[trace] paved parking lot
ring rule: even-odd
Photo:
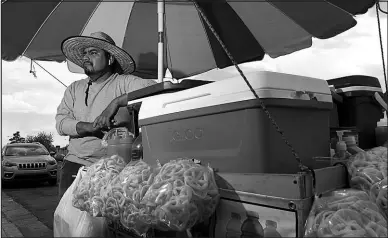
[[[2,218],[2,237],[19,237],[23,236],[28,237],[53,237],[53,215],[58,203],[58,186],[51,186],[47,183],[24,182],[22,183],[14,183],[2,188],[1,214]]]

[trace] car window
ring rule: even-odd
[[[37,146],[16,146],[8,147],[6,150],[5,155],[8,156],[22,156],[41,155],[47,155],[49,154],[46,149],[40,146],[36,145]]]

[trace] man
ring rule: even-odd
[[[135,71],[135,64],[131,56],[122,49],[116,46],[112,38],[108,35],[102,32],[92,33],[90,37],[84,36],[78,36],[65,39],[62,43],[62,52],[68,60],[83,68],[88,78],[73,82],[66,90],[62,101],[57,109],[56,120],[56,129],[60,135],[70,137],[68,149],[68,153],[64,159],[60,174],[59,195],[59,200],[73,181],[76,174],[81,166],[87,166],[99,160],[106,153],[101,144],[101,139],[103,136],[103,130],[108,130],[113,126],[117,126],[113,119],[120,107],[125,107],[127,103],[127,93],[155,84],[154,80],[147,80],[136,77],[130,74]]]

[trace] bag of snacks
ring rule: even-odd
[[[379,208],[380,208],[382,212],[384,212],[386,217],[388,217],[388,210],[387,197],[388,191],[387,178],[385,178],[379,182],[376,183],[371,187],[370,192],[370,197],[372,201],[376,203]]]
[[[109,183],[102,198],[106,201],[106,203],[103,209],[105,209],[105,217],[113,221],[121,220],[121,223],[127,228],[136,231],[140,234],[147,231],[151,225],[150,220],[150,213],[147,211],[145,206],[140,203],[144,195],[152,183],[155,175],[158,171],[157,169],[152,169],[148,164],[141,160],[136,161],[131,161],[111,183]]]
[[[351,189],[342,189],[326,194],[320,198],[316,198],[314,202],[306,223],[305,232],[305,237],[387,237],[387,219],[381,214],[379,209],[375,203],[369,200],[369,195],[363,191]]]
[[[348,168],[350,179],[350,186],[353,188],[362,190],[368,193],[372,201],[377,203],[378,205],[386,215],[388,215],[387,208],[387,181],[387,147],[377,147],[368,151],[359,153],[349,159],[348,164]],[[379,195],[380,191],[382,193]]]
[[[102,158],[97,162],[88,167],[86,173],[75,186],[73,193],[73,206],[81,210],[81,211],[85,211],[95,217],[104,216],[104,209],[101,209],[101,204],[105,204],[105,202],[100,195],[105,193],[106,186],[124,169],[125,165],[124,159],[117,155]]]
[[[159,173],[155,176],[154,183],[149,187],[142,200],[141,203],[146,205],[148,211],[151,211],[152,221],[155,227],[161,230],[178,231],[184,231],[203,221],[211,216],[215,210],[219,200],[219,192],[214,178],[214,174],[211,168],[196,164],[192,160],[184,159],[170,161],[162,166]]]

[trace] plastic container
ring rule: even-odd
[[[264,237],[264,230],[262,226],[259,221],[259,214],[255,213],[257,212],[247,211],[246,218],[241,227],[241,234],[240,238],[257,238]]]
[[[383,117],[382,108],[381,106],[375,98],[375,92],[382,94],[382,90],[378,79],[374,77],[358,75],[344,77],[328,80],[329,85],[335,86],[335,92],[342,97],[343,101],[341,102],[335,100],[335,102],[337,109],[339,127],[357,127],[359,134],[359,147],[363,149],[368,149],[376,147],[376,137],[375,133],[376,123]],[[332,123],[331,127],[338,127]]]
[[[348,159],[351,154],[347,151],[347,147],[345,142],[343,141],[338,141],[336,147],[336,152],[333,158],[333,160],[344,160]]]
[[[295,173],[299,171],[298,163],[291,152],[262,109],[259,102],[241,77],[233,77],[183,91],[144,99],[139,112],[139,124],[142,130],[144,160],[148,163],[155,164],[158,159],[162,164],[174,158],[187,157],[199,160],[203,164],[209,164],[220,172],[243,173]],[[332,106],[332,97],[326,81],[321,79],[265,71],[246,74],[247,78],[256,92],[263,101],[278,125],[283,131],[285,136],[299,154],[305,165],[315,168],[314,156],[328,157],[330,153],[329,149],[330,135],[329,123]]]
[[[343,137],[343,141],[346,143],[347,149],[348,152],[353,155],[359,153],[359,152],[363,152],[365,151],[357,146],[357,145],[355,136],[345,136],[347,137]]]
[[[386,111],[384,116],[384,118],[380,120],[377,124],[377,126],[375,129],[376,138],[376,142],[377,146],[381,146],[388,141],[388,133],[387,118]]]
[[[242,234],[241,229],[242,222],[241,221],[241,217],[240,215],[235,213],[231,213],[231,216],[226,226],[226,238],[240,238],[241,234]]]
[[[339,141],[337,142],[336,147],[336,152],[334,156],[333,155],[333,160],[344,160],[348,159],[351,155],[347,150],[347,146],[345,141],[343,141],[343,131],[338,131],[337,133]]]
[[[120,128],[115,128],[111,130],[104,136],[103,141],[103,145],[106,145],[107,149],[107,156],[115,155],[115,154],[120,156],[124,159],[126,163],[129,163],[131,160],[132,145],[134,140],[134,136],[127,128],[123,127],[118,127]]]
[[[142,134],[140,133],[138,137],[135,140],[132,145],[132,160],[139,160],[143,158],[143,153],[142,138]]]

